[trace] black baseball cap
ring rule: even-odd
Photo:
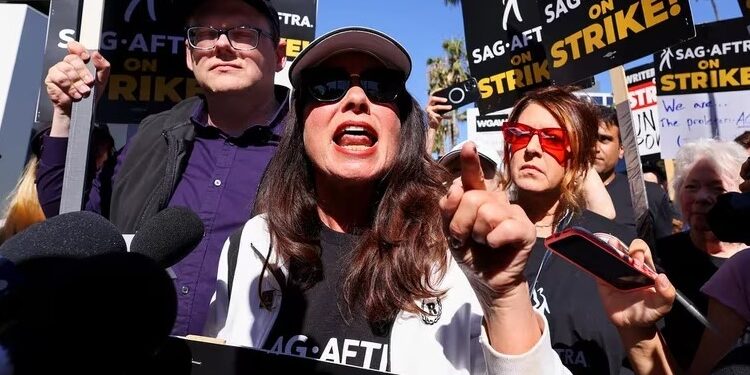
[[[267,18],[272,28],[271,32],[277,42],[280,35],[280,24],[278,12],[269,0],[243,0],[243,1],[257,10]],[[215,2],[215,0],[189,0],[187,5],[188,13],[188,17],[192,17],[195,10],[204,5]]]
[[[397,41],[388,35],[373,29],[362,27],[346,27],[334,30],[314,40],[294,59],[289,71],[289,76],[292,87],[296,86],[303,71],[319,64],[331,56],[341,52],[352,51],[365,52],[377,58],[387,66],[403,72],[405,79],[409,77],[412,67],[411,59],[405,48]]]

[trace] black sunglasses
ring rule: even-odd
[[[353,85],[361,87],[369,99],[375,102],[384,103],[394,102],[398,96],[405,88],[405,78],[402,72],[391,69],[383,68],[367,70],[359,74],[350,74],[345,69],[335,68],[313,68],[303,72],[301,82],[304,90],[315,100],[321,102],[335,102],[342,99]]]

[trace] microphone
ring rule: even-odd
[[[151,254],[128,253],[123,239],[116,227],[99,215],[87,212],[73,212],[55,217],[30,227],[12,238],[0,247],[0,254],[14,263],[22,279],[17,288],[13,288],[11,297],[0,300],[5,308],[0,325],[0,346],[7,351],[16,374],[63,373],[90,374],[113,373],[144,373],[154,355],[166,340],[174,324],[177,309],[176,294],[172,281],[159,263],[179,257],[170,252],[155,260],[150,258]],[[170,232],[162,231],[164,236],[176,236]],[[152,251],[157,247],[148,247],[144,252]]]
[[[750,193],[745,193],[729,192],[718,196],[715,204],[707,215],[707,221],[709,226],[714,234],[719,240],[724,242],[745,243],[750,243]]]
[[[165,271],[153,260],[142,254],[121,252],[102,254],[83,259],[64,259],[63,270],[56,273],[55,277],[38,277],[28,282],[24,289],[24,298],[17,308],[19,313],[16,320],[2,336],[0,344],[9,349],[16,374],[63,373],[92,374],[111,373],[142,373],[158,350],[166,341],[175,321],[177,307],[176,294],[172,281]],[[26,269],[33,269],[41,263],[44,270],[48,264],[60,264],[60,258],[34,258],[25,263]]]
[[[125,242],[116,227],[103,217],[95,213],[79,211],[59,215],[33,225],[12,237],[0,247],[0,255],[6,258],[17,265],[25,261],[37,258],[54,257],[79,259],[100,254],[126,251]]]
[[[170,207],[161,211],[148,220],[134,235],[130,244],[130,251],[146,255],[164,268],[168,268],[177,263],[190,253],[202,240],[204,233],[204,226],[202,221],[192,210],[182,207]]]

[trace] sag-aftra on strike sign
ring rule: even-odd
[[[593,1],[571,0],[539,0],[538,4],[543,24],[543,41],[549,62],[550,75],[553,82],[560,84],[567,84],[609,69],[694,37],[695,32],[688,0],[601,0]]]

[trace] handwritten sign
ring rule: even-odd
[[[660,153],[660,124],[659,119],[656,87],[654,79],[655,75],[655,70],[652,64],[646,64],[626,71],[626,79],[628,86],[628,93],[635,134],[639,152],[639,155],[644,156]]]
[[[660,96],[658,100],[659,106],[661,141],[660,145],[662,157],[666,159],[674,158],[678,149],[683,145],[699,138],[716,138],[724,140],[731,140],[743,132],[750,129],[750,109],[746,103],[750,103],[750,91],[742,91],[738,92],[726,92]]]

